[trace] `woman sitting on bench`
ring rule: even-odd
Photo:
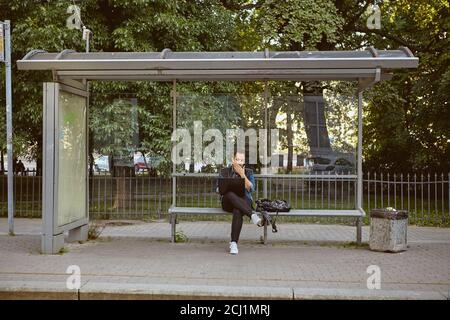
[[[245,184],[245,195],[241,196],[232,191],[229,191],[223,195],[221,195],[222,210],[233,213],[231,231],[230,254],[238,254],[238,249],[237,245],[242,227],[244,215],[248,216],[255,225],[262,226],[263,222],[257,213],[253,209],[252,205],[253,201],[252,194],[255,190],[255,181],[252,169],[245,168],[244,164],[245,162],[245,154],[241,151],[236,151],[234,154],[232,164],[221,170],[219,177],[240,178],[244,178]]]

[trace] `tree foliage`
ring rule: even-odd
[[[296,1],[250,0],[86,0],[74,2],[80,6],[82,22],[94,32],[91,51],[162,51],[165,47],[177,51],[250,51],[268,48],[272,50],[360,50],[371,44],[378,49],[393,49],[407,45],[421,61],[418,70],[396,71],[392,80],[378,84],[365,93],[364,120],[364,164],[367,169],[388,169],[406,171],[422,169],[437,170],[448,170],[450,161],[450,113],[448,103],[450,81],[448,32],[450,27],[449,2],[444,0],[394,0],[377,1],[381,11],[381,29],[369,29],[366,25],[368,14],[366,10],[373,2],[364,0],[302,0]],[[115,112],[114,99],[133,97],[138,99],[139,135],[139,150],[169,157],[170,149],[171,117],[171,83],[139,82],[91,82],[92,97],[90,125],[94,139],[90,151],[102,151],[103,133],[117,129],[108,119],[104,112]],[[0,0],[0,20],[11,19],[13,42],[13,61],[20,59],[30,50],[37,49],[58,52],[64,49],[85,50],[80,31],[66,28],[67,8],[73,1],[44,1]],[[13,64],[14,145],[17,154],[28,154],[39,161],[42,153],[42,81],[52,81],[51,73],[20,71]],[[261,83],[242,84],[201,82],[179,84],[179,90],[184,94],[194,93],[207,95],[227,92],[245,94],[263,91]],[[282,84],[270,83],[271,95],[303,94],[313,85],[322,90],[330,85],[325,83],[303,83],[297,88],[293,82]],[[242,103],[247,125],[260,121],[259,104]],[[294,109],[283,106],[280,111],[293,116],[292,125],[298,124],[301,114]],[[351,120],[343,113],[329,119],[334,123]],[[0,67],[0,91],[4,92],[4,69]],[[5,132],[4,108],[0,108],[1,130]],[[1,149],[5,150],[5,138],[3,134],[0,138]],[[348,92],[348,88],[340,86],[333,89]],[[341,130],[350,130],[351,125],[346,123]],[[0,105],[4,105],[4,95],[0,93]]]

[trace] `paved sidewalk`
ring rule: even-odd
[[[351,299],[448,299],[450,294],[450,229],[409,226],[408,233],[409,250],[398,254],[371,252],[366,246],[356,247],[350,243],[355,240],[355,227],[330,225],[280,224],[278,234],[269,233],[269,243],[266,247],[258,241],[262,230],[250,224],[243,224],[239,255],[233,257],[227,253],[230,224],[226,222],[180,222],[177,228],[188,236],[190,242],[173,244],[169,243],[170,227],[167,222],[156,222],[148,223],[131,221],[129,225],[108,225],[99,239],[82,244],[76,243],[67,244],[65,253],[60,255],[43,255],[39,254],[40,242],[40,219],[16,219],[16,236],[7,236],[7,219],[0,218],[0,299],[25,297],[44,298],[60,297],[78,299],[101,298],[240,298],[244,297],[293,299],[328,298]],[[66,270],[69,265],[78,265],[81,269],[81,287],[79,291],[66,289]],[[381,271],[381,290],[367,290],[368,265],[378,265]],[[368,227],[363,227],[363,240],[368,241]]]
[[[287,224],[278,223],[279,233],[272,233],[268,227],[268,242],[298,242],[303,244],[307,242],[352,242],[356,240],[356,227],[340,225],[308,224],[291,223]],[[170,240],[170,224],[162,220],[150,223],[137,220],[107,220],[98,222],[106,224],[106,227],[102,233],[102,237],[139,237],[157,240]],[[230,235],[230,222],[208,221],[189,222],[181,221],[177,226],[177,231],[182,231],[190,240],[226,242]],[[450,243],[450,228],[441,228],[408,226],[408,243]],[[15,233],[19,235],[41,235],[41,219],[15,218]],[[240,239],[242,241],[258,241],[262,235],[262,228],[256,228],[249,223],[244,223]],[[0,218],[0,235],[6,235],[8,231],[7,218]],[[369,227],[364,225],[362,236],[363,242],[369,242]]]

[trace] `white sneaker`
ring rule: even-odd
[[[237,243],[233,241],[234,242],[230,242],[230,254],[231,254],[235,255],[238,254],[238,250]]]
[[[253,223],[254,224],[260,227],[263,225],[262,220],[256,213],[254,213],[251,215],[251,219]]]

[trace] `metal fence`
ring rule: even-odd
[[[415,174],[365,173],[363,181],[363,206],[367,213],[374,208],[392,207],[407,210],[410,214],[410,222],[418,224],[448,225],[450,221],[450,208],[449,204],[450,192],[450,174],[431,174],[427,173]],[[154,177],[144,174],[138,174],[134,177],[113,177],[108,174],[95,174],[89,181],[90,216],[94,218],[109,219],[165,219],[172,200],[172,179],[168,177]],[[264,179],[256,176],[257,187],[254,198],[268,197],[288,200],[293,208],[300,209],[350,209],[355,207],[356,195],[356,179],[346,175],[338,176],[317,175],[310,177],[303,175],[282,175]],[[216,188],[216,179],[214,174],[195,176],[177,177],[177,205],[197,207],[221,207]],[[15,176],[15,216],[20,217],[40,217],[42,208],[42,178],[33,172]],[[7,216],[7,177],[3,174],[0,178],[0,216]],[[332,218],[333,222],[339,218]]]

